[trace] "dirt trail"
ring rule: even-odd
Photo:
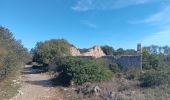
[[[40,70],[32,69],[31,66],[27,65],[26,65],[23,71],[23,75],[21,76],[21,80],[22,86],[17,95],[17,96],[10,100],[60,100],[62,99],[58,99],[60,98],[56,96],[55,90],[52,86],[50,81],[50,77],[46,74],[40,72]]]

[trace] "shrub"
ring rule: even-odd
[[[41,64],[48,65],[52,59],[56,56],[62,57],[63,56],[69,56],[70,54],[70,48],[71,46],[66,40],[62,39],[53,39],[43,42],[39,42],[37,43],[35,48],[31,50],[31,51],[33,55],[33,61],[36,62],[40,63]]]
[[[144,87],[161,86],[159,85],[162,85],[169,84],[170,80],[170,78],[169,74],[164,71],[160,71],[150,70],[151,71],[146,71],[148,72],[144,73],[144,75],[142,75],[140,79],[141,83],[141,86]]]
[[[92,82],[101,81],[105,81],[111,79],[112,75],[112,74],[109,70],[102,66],[104,64],[99,63],[96,59],[88,58],[71,57],[65,57],[63,58],[62,58],[60,62],[56,61],[59,62],[55,65],[59,67],[56,68],[56,70],[62,74],[63,78],[65,78],[65,82],[67,82],[67,83],[71,81],[75,81],[73,82],[77,84],[80,85],[86,82]],[[62,78],[61,75],[60,77]]]
[[[154,69],[158,69],[160,65],[160,60],[159,56],[155,55],[157,54],[152,54],[148,52],[145,50],[143,50],[142,54],[143,58],[142,61],[143,59],[142,65],[143,69],[147,70]]]
[[[22,65],[21,64],[26,62],[30,60],[31,58],[31,57],[28,52],[26,48],[24,48],[20,41],[16,40],[13,36],[11,32],[7,29],[3,27],[0,26],[0,80],[4,79],[6,77],[11,74],[13,75],[11,76],[15,76],[16,73],[18,73]]]
[[[17,67],[17,61],[13,59],[16,59],[13,57],[4,57],[3,62],[1,62],[2,66],[0,66],[0,79],[2,79],[9,75],[14,69],[15,72],[14,68]],[[14,73],[13,72],[13,74],[14,74]]]
[[[106,55],[113,55],[114,51],[115,50],[111,47],[107,45],[103,46],[101,48]]]

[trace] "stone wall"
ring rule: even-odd
[[[94,47],[88,50],[88,52],[82,53],[80,53],[80,51],[74,47],[71,48],[71,52],[72,56],[76,56],[86,58],[101,58],[111,61],[112,63],[116,63],[122,67],[123,69],[132,68],[132,67],[135,68],[140,68],[141,64],[141,58],[140,54],[135,55],[121,56],[106,56],[102,50],[99,46],[94,46]]]
[[[135,56],[130,55],[128,56],[105,56],[101,57],[103,58],[112,62],[112,63],[116,63],[121,66],[121,68],[125,69],[132,68],[139,68],[140,70],[141,62],[141,57],[137,55]]]

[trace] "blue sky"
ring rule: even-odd
[[[121,47],[126,49],[131,48],[136,48],[136,43],[142,43],[142,45],[149,45],[153,44],[162,45],[170,45],[170,0],[0,0],[0,25],[4,26],[10,29],[13,33],[16,38],[22,40],[23,44],[29,49],[33,48],[38,41],[42,41],[52,39],[64,38],[74,45],[79,48],[88,48],[94,45],[110,45],[115,48]]]

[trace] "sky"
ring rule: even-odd
[[[7,28],[14,34],[15,38],[21,40],[24,46],[29,49],[34,48],[37,42],[52,39],[65,39],[69,42],[74,45],[78,48],[89,48],[95,45],[109,45],[115,48],[135,49],[137,44],[140,43],[144,46],[148,46],[154,44],[162,46],[166,45],[170,45],[170,0],[0,0],[0,25]]]

